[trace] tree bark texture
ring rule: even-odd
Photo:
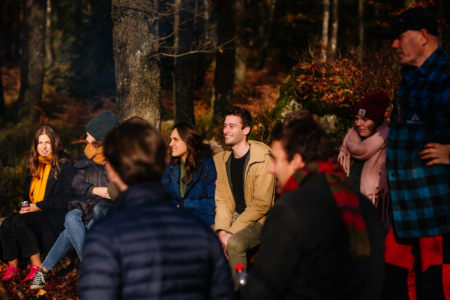
[[[364,0],[358,0],[358,18],[359,38],[359,56],[360,60],[362,59],[362,55],[364,44]]]
[[[174,123],[189,123],[195,125],[195,121],[193,99],[194,74],[196,61],[196,54],[190,54],[175,58],[175,69],[173,83]],[[174,27],[175,33],[175,47],[179,50],[178,54],[189,52],[194,42],[194,20],[195,0],[175,0],[175,8],[176,6]]]
[[[329,30],[330,10],[330,0],[323,0],[323,13],[322,32],[322,41],[323,47],[327,47],[329,40]],[[326,51],[322,49],[322,59],[326,59]]]
[[[42,88],[44,76],[45,48],[46,9],[47,0],[25,0],[24,11],[25,21],[23,35],[22,63],[21,68],[21,84],[18,102],[20,106],[19,114],[20,120],[26,123],[35,122],[39,119],[39,111],[35,107],[41,106],[42,94]]]
[[[246,86],[246,45],[247,41],[246,36],[246,0],[235,0],[234,4],[236,31],[238,35],[237,39],[235,40],[236,54],[235,77],[236,84],[239,86]]]
[[[339,1],[337,0],[333,0],[332,11],[332,30],[330,42],[331,46],[332,53],[336,53],[335,52],[337,48],[338,36],[338,11]]]
[[[134,1],[120,0],[112,0],[113,37],[113,49],[115,69],[117,113],[120,123],[134,116],[138,116],[144,119],[157,128],[160,128],[161,109],[160,98],[160,77],[159,60],[156,55],[158,50],[158,41],[155,26],[156,13],[154,8],[154,4],[152,0],[138,0]]]
[[[224,113],[226,108],[232,106],[233,100],[233,88],[235,72],[235,52],[234,43],[230,42],[224,48],[223,53],[218,50],[216,57],[216,65],[214,83],[214,100],[212,104],[213,110],[213,121],[215,124],[223,122]],[[233,5],[233,1],[227,0],[217,0],[217,25],[218,45],[221,45],[233,39],[234,37],[235,30]]]
[[[264,67],[265,60],[267,56],[272,35],[275,24],[275,11],[276,13],[277,0],[271,0],[270,11],[269,16],[269,20],[268,20],[265,32],[261,49],[259,52],[257,65],[255,69],[258,70],[262,70]]]

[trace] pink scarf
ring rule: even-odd
[[[388,201],[389,191],[388,187],[385,163],[387,141],[389,129],[389,124],[386,120],[377,130],[373,135],[362,141],[357,131],[353,128],[349,131],[344,140],[338,159],[345,171],[348,178],[350,171],[350,164],[351,158],[358,160],[365,161],[361,177],[361,181],[360,192],[371,200],[377,208],[381,201],[382,209],[382,224],[386,224],[388,213]]]

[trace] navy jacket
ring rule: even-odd
[[[189,211],[193,215],[204,221],[210,225],[214,225],[215,215],[215,194],[217,174],[213,158],[210,156],[206,156],[202,159],[203,163],[199,169],[194,172],[193,179],[187,186],[184,197],[181,197],[179,184],[180,180],[180,172],[178,164],[173,166],[169,164],[162,179],[162,182],[172,198],[175,204]]]
[[[108,187],[109,179],[104,165],[99,165],[92,160],[88,159],[86,155],[82,154],[74,166],[76,170],[76,172],[71,185],[72,191],[76,198],[71,199],[69,202],[69,211],[76,209],[83,211],[83,222],[87,225],[91,219],[92,221],[94,207],[99,204],[112,203],[111,199],[104,198],[91,193],[94,187]]]
[[[233,288],[228,263],[223,253],[220,242],[210,227],[184,211],[174,207],[169,196],[160,182],[150,182],[133,186],[119,195],[114,204],[111,214],[93,225],[88,233],[84,247],[79,286],[80,298],[84,300],[145,299],[233,299]]]

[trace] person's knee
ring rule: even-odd
[[[98,206],[97,204],[94,208],[93,216],[94,222],[99,220],[109,214],[109,212],[112,206],[112,204],[99,204]]]
[[[73,210],[67,213],[65,217],[65,227],[70,226],[70,225],[81,221],[82,214],[81,210],[76,209],[78,210]]]
[[[24,220],[24,215],[21,214],[14,217],[11,222],[13,228],[20,228],[25,226],[26,222]]]
[[[4,219],[0,226],[0,231],[6,230],[10,230],[12,227],[12,223],[13,217],[9,217],[5,219]]]
[[[241,236],[237,234],[233,234],[228,240],[227,244],[227,248],[228,252],[243,253],[245,253],[247,249],[246,248],[246,242]]]

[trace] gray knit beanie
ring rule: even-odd
[[[90,120],[86,127],[86,132],[87,132],[98,141],[101,141],[104,136],[108,131],[114,129],[118,123],[118,120],[115,114],[109,111],[104,111],[98,115],[95,119]]]

